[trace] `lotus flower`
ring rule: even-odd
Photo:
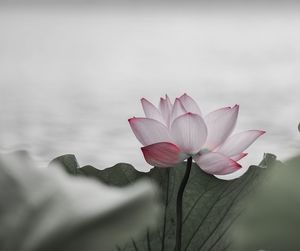
[[[142,118],[132,117],[129,122],[134,134],[143,146],[141,149],[145,159],[150,165],[160,167],[170,167],[191,157],[203,171],[215,175],[225,175],[236,171],[242,167],[237,161],[248,155],[244,151],[260,136],[266,131],[256,130],[250,130],[231,135],[236,123],[239,110],[239,106],[227,107],[221,108],[203,116],[199,106],[189,95],[185,94],[175,100],[173,105],[168,96],[161,98],[158,108],[144,98],[141,99],[142,106],[146,117]]]

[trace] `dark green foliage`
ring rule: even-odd
[[[300,250],[300,238],[299,240],[300,227],[300,155],[286,161],[282,164],[277,164],[269,173],[267,178],[260,185],[256,190],[257,192],[250,197],[246,203],[247,209],[234,228],[233,234],[236,240],[233,246],[233,250],[238,251],[266,250],[279,251],[296,251]]]
[[[264,176],[267,170],[265,167],[269,167],[276,162],[276,156],[267,153],[259,166],[251,166],[245,175],[240,178],[229,181],[221,180],[205,173],[195,164],[193,164],[190,177],[184,194],[183,203],[183,225],[182,250],[191,251],[227,250],[231,243],[228,233],[232,225],[242,212],[244,207],[241,201]],[[173,251],[175,243],[176,209],[176,198],[178,189],[186,168],[186,163],[182,163],[172,168],[153,168],[150,172],[146,173],[140,172],[134,169],[131,165],[122,163],[103,170],[99,170],[91,166],[79,167],[74,155],[65,155],[55,159],[50,163],[50,167],[57,166],[58,162],[68,172],[73,175],[79,175],[90,176],[110,185],[121,186],[125,186],[142,178],[147,178],[156,182],[161,187],[161,199],[165,207],[165,211],[159,223],[157,229],[145,232],[140,239],[131,240],[124,246],[116,247],[116,251]]]

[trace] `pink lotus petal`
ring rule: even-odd
[[[219,147],[216,151],[228,156],[234,156],[239,154],[249,147],[257,138],[265,133],[265,131],[257,130],[250,130],[235,134],[227,139],[224,144]]]
[[[184,94],[179,98],[183,106],[187,112],[189,112],[200,115],[202,114],[200,109],[198,105],[190,96],[185,93],[186,94]]]
[[[212,150],[223,143],[228,137],[232,132],[236,124],[237,117],[238,115],[239,107],[240,106],[236,105],[232,108],[227,108],[229,107],[222,108],[212,112],[205,116],[205,122],[207,126],[208,132],[208,134],[206,142],[204,146],[204,147],[210,149],[208,150]]]
[[[170,125],[169,124],[171,113],[172,106],[171,105],[168,101],[166,95],[166,99],[162,98],[160,100],[159,107],[163,118],[166,124],[166,125]]]
[[[241,165],[235,161],[222,154],[214,152],[210,152],[202,155],[197,155],[193,157],[195,161],[201,169],[207,173],[215,175],[223,175],[232,173],[240,169]]]
[[[171,123],[177,118],[182,115],[187,113],[187,112],[183,106],[181,102],[177,97],[175,101],[172,109],[170,123]]]
[[[128,120],[132,129],[132,130],[137,138],[144,146],[160,142],[172,142],[170,138],[169,133],[167,127],[163,125],[163,124],[156,120],[147,118],[132,118]]]
[[[182,152],[189,154],[193,154],[199,151],[206,140],[207,134],[207,129],[204,121],[200,115],[189,113],[187,113],[174,120],[172,124],[170,129],[170,133],[172,138],[177,144],[180,148]]]
[[[167,142],[161,142],[163,143],[158,143],[146,146],[141,148],[145,159],[150,165],[160,167],[170,167],[175,165],[181,161],[182,161],[181,156],[181,152],[179,148],[179,147],[174,144]]]
[[[160,112],[156,106],[155,106],[150,102],[147,99],[143,98],[142,97],[141,101],[144,112],[146,117],[152,119],[158,120],[158,121],[162,122],[164,121],[162,116]]]
[[[173,106],[167,94],[165,96],[165,100],[166,100],[169,107],[170,112],[172,110],[172,106]]]
[[[237,161],[238,161],[248,155],[248,153],[241,153],[237,155],[231,157],[232,160]]]

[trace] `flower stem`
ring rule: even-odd
[[[192,157],[189,157],[187,161],[187,164],[185,174],[181,182],[178,192],[177,196],[176,213],[177,220],[176,223],[176,242],[175,251],[181,251],[182,230],[182,206],[183,194],[189,178],[192,165]]]

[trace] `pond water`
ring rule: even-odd
[[[44,163],[59,155],[66,153],[76,153],[81,165],[92,164],[99,168],[111,166],[119,162],[129,162],[141,170],[148,170],[149,166],[143,160],[139,143],[132,134],[127,121],[129,117],[143,115],[139,100],[143,96],[157,103],[166,92],[173,98],[186,92],[196,99],[205,113],[223,106],[240,104],[240,113],[236,131],[251,129],[262,129],[268,132],[248,149],[249,155],[241,163],[246,166],[259,162],[264,152],[272,152],[282,159],[299,152],[300,145],[297,127],[300,120],[300,32],[300,17],[298,8],[214,8],[195,6],[166,8],[154,8],[149,6],[129,7],[107,7],[99,6],[70,8],[66,7],[0,7],[0,134],[1,150],[26,149]]]

